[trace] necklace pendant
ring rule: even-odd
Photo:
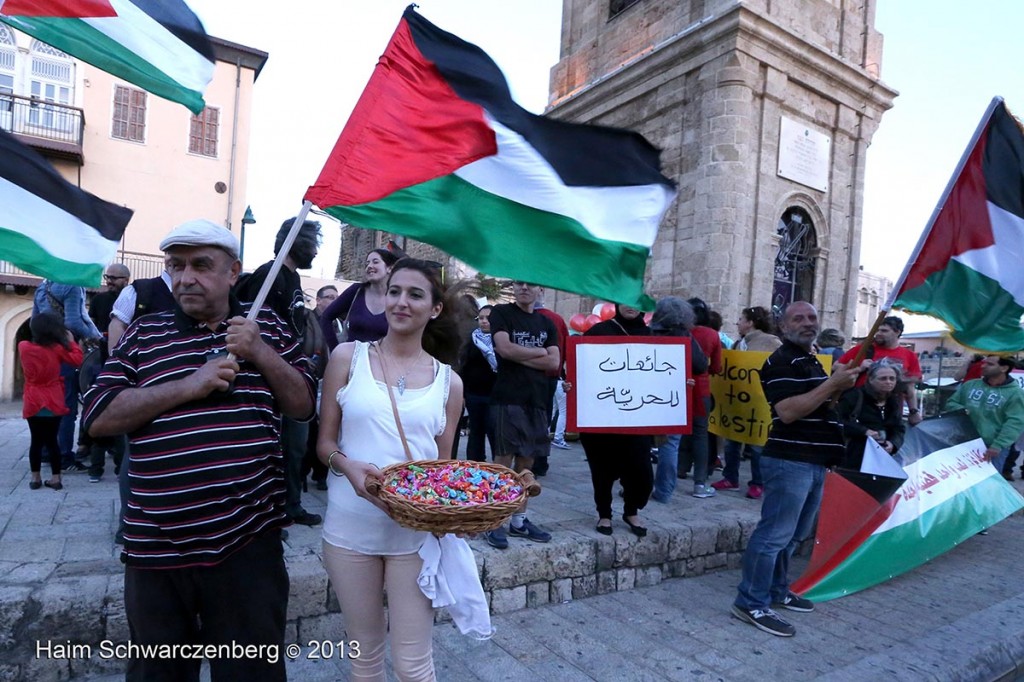
[[[404,393],[406,386],[405,375],[401,375],[396,384],[397,389],[400,395],[404,395]]]

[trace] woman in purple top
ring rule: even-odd
[[[348,287],[324,312],[320,321],[326,342],[332,351],[339,342],[333,322],[340,318],[347,329],[347,341],[371,342],[383,338],[389,329],[384,311],[387,279],[397,257],[386,249],[380,248],[372,251],[367,255],[365,268],[366,282]]]

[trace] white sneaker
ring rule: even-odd
[[[563,439],[561,440],[553,440],[551,443],[552,446],[564,450],[571,449],[571,446]]]
[[[704,484],[695,484],[692,496],[698,498],[710,498],[716,496],[716,491],[712,486]]]

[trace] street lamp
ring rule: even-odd
[[[256,222],[250,206],[247,207],[241,220],[240,241],[240,247],[239,260],[244,263],[244,254],[245,232],[246,225],[253,224]]]

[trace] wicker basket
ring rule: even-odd
[[[446,466],[457,465],[511,477],[519,480],[525,495],[535,496],[540,494],[541,488],[530,471],[525,471],[519,474],[504,466],[482,462],[461,462],[453,460],[418,460],[389,465],[381,470],[380,479],[368,477],[366,483],[367,492],[374,494],[386,504],[393,519],[400,525],[411,529],[439,533],[477,533],[493,529],[505,523],[522,504],[523,496],[508,501],[446,506],[433,505],[407,498],[386,489],[384,483],[394,474],[412,464],[426,470]]]

